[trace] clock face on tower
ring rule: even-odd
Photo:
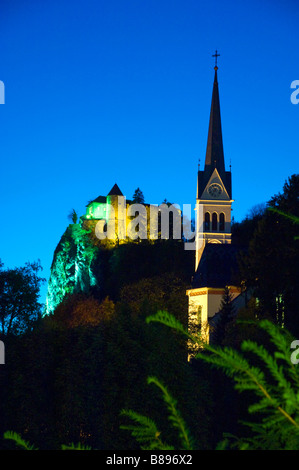
[[[222,192],[222,188],[219,184],[215,183],[214,183],[210,185],[208,189],[208,193],[213,197],[215,198],[220,196]]]

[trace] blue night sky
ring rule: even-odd
[[[214,72],[212,55],[217,48],[220,54],[218,74],[225,159],[227,170],[232,163],[233,193],[233,213],[235,220],[241,221],[254,205],[265,202],[281,190],[286,178],[299,171],[298,156],[298,136],[299,106],[291,103],[291,82],[299,78],[298,20],[299,12],[298,2],[278,0],[265,1],[137,0],[25,0],[0,0],[0,79],[5,83],[5,105],[0,105],[1,136],[0,141],[1,168],[0,203],[0,256],[6,267],[22,266],[26,261],[41,260],[44,276],[48,277],[55,247],[69,222],[67,217],[73,207],[81,216],[89,200],[108,193],[115,182],[129,199],[139,185],[148,203],[159,204],[165,199],[180,204],[195,204],[198,158],[204,163]]]

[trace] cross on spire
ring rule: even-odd
[[[214,57],[215,57],[215,69],[218,69],[217,62],[217,58],[221,55],[219,54],[218,53],[217,48],[214,55],[211,56]]]

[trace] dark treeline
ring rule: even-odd
[[[97,449],[134,449],[137,445],[127,432],[119,429],[121,422],[120,411],[124,408],[132,408],[142,413],[149,413],[161,423],[161,427],[167,427],[167,415],[157,391],[147,385],[146,380],[149,375],[158,376],[172,391],[182,406],[182,413],[187,416],[190,427],[196,430],[199,448],[208,448],[213,435],[211,431],[207,411],[213,407],[209,385],[205,379],[200,384],[186,361],[186,345],[179,336],[165,327],[146,324],[145,318],[160,309],[172,311],[181,321],[186,321],[187,300],[186,295],[187,275],[194,258],[185,254],[182,243],[164,242],[156,246],[145,244],[124,245],[106,252],[106,272],[105,287],[99,291],[95,288],[87,293],[76,293],[66,297],[52,316],[41,319],[26,333],[19,335],[10,335],[5,338],[6,354],[6,365],[1,368],[0,435],[7,430],[14,430],[41,449],[58,449],[60,445],[80,442]],[[2,440],[2,447],[7,448],[9,444]],[[177,264],[171,254],[175,253]],[[120,272],[117,276],[116,264]]]
[[[145,323],[146,317],[164,308],[187,326],[187,290],[194,267],[194,252],[184,250],[183,242],[171,240],[150,244],[146,242],[125,244],[114,248],[99,248],[93,268],[101,280],[100,287],[94,286],[86,292],[77,292],[65,296],[52,315],[42,318],[38,314],[23,331],[12,332],[3,336],[6,352],[6,364],[0,368],[0,436],[9,429],[17,432],[41,449],[59,449],[61,445],[80,442],[96,449],[122,450],[138,448],[136,441],[125,431],[119,428],[124,419],[119,415],[122,409],[133,409],[156,420],[169,441],[176,445],[176,432],[169,425],[164,404],[158,391],[146,383],[147,377],[153,375],[164,383],[178,402],[178,406],[196,441],[196,449],[214,449],[222,437],[223,432],[242,433],[239,423],[240,418],[246,419],[248,402],[240,399],[230,380],[221,373],[202,363],[187,362],[186,343],[179,334],[162,325]],[[282,192],[274,196],[268,204],[255,209],[241,222],[232,224],[232,241],[240,247],[240,265],[239,280],[253,295],[246,308],[239,312],[240,318],[257,321],[265,317],[288,328],[295,337],[299,338],[298,304],[299,227],[291,216],[299,217],[299,175],[293,175],[285,184]],[[252,338],[258,342],[265,340],[253,325],[245,325],[228,322],[223,324],[222,344],[238,348],[243,338]],[[1,315],[8,311],[2,285],[0,281]],[[10,448],[11,444],[1,439],[1,448]],[[229,310],[229,301],[224,299],[225,308]]]

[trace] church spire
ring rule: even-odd
[[[216,167],[220,175],[223,175],[225,172],[225,168],[223,147],[221,122],[219,94],[217,73],[218,69],[217,62],[217,58],[219,55],[216,50],[214,57],[215,57],[215,65],[214,69],[215,71],[213,87],[210,115],[209,127],[205,163],[205,170],[208,171],[212,170]]]
[[[212,96],[209,125],[204,169],[202,171],[198,168],[197,200],[200,199],[207,184],[215,169],[216,168],[228,194],[231,198],[231,172],[225,170],[225,164],[223,146],[222,133],[220,105],[217,73],[218,72],[217,59],[220,54],[216,51],[214,55],[215,59],[215,64],[214,68],[215,72],[214,77]]]

